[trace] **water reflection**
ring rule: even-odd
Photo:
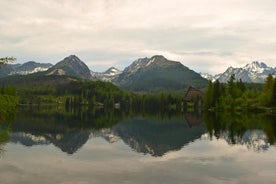
[[[85,109],[69,112],[63,111],[63,109],[46,107],[43,108],[29,107],[20,108],[14,121],[11,126],[12,131],[10,135],[10,141],[14,143],[19,143],[25,146],[45,145],[52,144],[59,148],[65,153],[72,154],[78,151],[90,138],[97,137],[101,137],[111,143],[122,140],[134,150],[146,154],[150,154],[154,156],[161,156],[170,151],[180,149],[186,144],[201,137],[201,135],[207,132],[203,122],[200,117],[196,117],[189,114],[184,119],[182,114],[172,114],[164,115],[164,113],[151,115],[143,113],[126,114],[125,112],[118,111],[106,112],[102,109],[95,112]]]
[[[153,156],[162,156],[166,153],[170,151],[174,151],[179,150],[185,145],[201,137],[206,131],[204,124],[202,122],[196,125],[197,126],[190,127],[189,123],[184,119],[175,119],[165,120],[161,121],[156,119],[140,118],[133,118],[122,122],[116,125],[111,129],[117,135],[128,145],[134,150],[141,153],[150,154]]]
[[[276,125],[276,121],[275,116],[268,115],[264,114],[234,114],[220,113],[216,114],[214,113],[212,114],[205,114],[204,118],[206,126],[208,130],[211,140],[214,136],[217,139],[223,139],[227,141],[227,143],[231,145],[236,144],[245,145],[249,149],[256,151],[264,151],[268,149],[270,145],[275,145]]]
[[[157,157],[162,156],[169,152],[180,150],[190,143],[207,135],[210,140],[215,139],[225,139],[229,145],[237,144],[244,145],[255,151],[266,150],[275,142],[276,128],[275,117],[255,114],[251,115],[208,114],[204,114],[204,119],[201,114],[182,114],[172,113],[165,115],[162,113],[153,115],[142,113],[128,113],[114,110],[106,112],[102,109],[93,111],[86,109],[82,109],[74,110],[69,112],[61,108],[55,107],[27,107],[19,109],[15,119],[11,125],[10,142],[21,144],[25,146],[46,145],[52,144],[67,154],[75,154],[90,138],[101,137],[110,143],[121,140],[133,150],[139,153],[148,154]]]

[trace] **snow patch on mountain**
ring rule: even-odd
[[[112,82],[116,77],[122,73],[123,72],[118,69],[114,67],[112,67],[110,68],[104,72],[100,73],[102,72],[95,72],[91,71],[92,80],[98,80],[108,82]]]
[[[39,72],[46,71],[50,68],[48,67],[37,67],[32,70],[18,70],[10,72],[9,75],[25,75]]]
[[[33,61],[31,61],[21,64],[8,64],[3,66],[0,72],[0,76],[3,77],[13,75],[25,75],[40,72],[48,70],[49,68],[53,66],[52,64],[48,63],[37,63]]]

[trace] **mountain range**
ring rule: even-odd
[[[223,73],[212,76],[212,75],[205,73],[206,74],[201,74],[201,76],[209,80],[213,81],[217,80],[223,83],[226,83],[229,79],[232,74],[234,74],[236,79],[239,80],[240,78],[243,82],[252,83],[264,83],[264,82],[266,78],[269,74],[276,75],[276,66],[275,68],[267,66],[265,63],[256,61],[251,62],[253,63],[247,64],[243,67],[238,68],[230,67],[224,72]]]
[[[276,68],[270,67],[261,62],[255,61],[240,68],[229,67],[225,72],[213,76],[209,74],[199,74],[185,66],[181,63],[177,61],[173,61],[169,60],[163,56],[159,55],[152,56],[151,58],[140,58],[134,61],[122,71],[114,67],[111,67],[104,72],[94,72],[89,69],[88,66],[75,55],[70,55],[54,65],[50,64],[37,63],[32,61],[22,64],[7,64],[1,67],[0,78],[17,75],[35,74],[40,76],[40,82],[43,81],[43,76],[67,76],[89,80],[110,82],[124,89],[137,92],[147,92],[182,91],[186,89],[190,86],[193,86],[202,89],[206,87],[209,79],[213,81],[218,80],[223,83],[227,82],[232,74],[235,74],[235,78],[238,80],[240,79],[245,82],[263,83],[268,74],[276,74]]]
[[[162,56],[158,55],[154,56],[150,58],[141,58],[134,61],[131,65],[127,67],[122,71],[119,70],[114,67],[109,68],[108,70],[102,73],[90,71],[86,64],[82,61],[75,55],[70,55],[59,62],[53,66],[44,67],[43,72],[37,72],[37,75],[44,76],[68,76],[82,79],[91,80],[99,80],[112,83],[124,89],[139,92],[149,92],[172,91],[181,91],[188,88],[191,84],[192,85],[199,88],[203,88],[207,85],[208,81],[200,76],[201,75],[191,70],[179,62],[169,60]],[[2,73],[2,77],[6,76],[13,75],[13,73],[9,72],[3,67]],[[21,69],[21,75],[26,73],[24,69]],[[42,64],[35,63],[40,66]]]

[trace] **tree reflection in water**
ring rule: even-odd
[[[217,139],[224,139],[231,145],[238,144],[247,146],[248,149],[252,149],[255,151],[263,151],[268,149],[270,145],[274,145],[276,138],[276,121],[275,116],[263,114],[254,113],[242,114],[215,113],[204,114],[205,123],[209,133],[211,140],[214,136]]]
[[[9,141],[11,128],[11,123],[14,119],[15,115],[15,109],[6,109],[6,111],[0,113],[0,158],[2,157],[5,150],[4,149],[4,145]]]

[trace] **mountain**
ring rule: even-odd
[[[194,87],[202,88],[206,86],[208,81],[200,76],[199,74],[191,70],[187,67],[183,65],[179,62],[171,61],[160,55],[157,55],[150,58],[140,58],[133,62],[130,66],[126,67],[123,71],[118,77],[113,80],[114,83],[123,88],[128,90],[144,92],[174,91],[186,89],[191,85],[196,86]]]
[[[91,74],[89,69],[86,64],[82,61],[76,56],[74,55],[70,55],[62,60],[52,67],[46,71],[46,75],[65,75],[73,77],[81,78],[86,79],[91,79]]]
[[[114,67],[110,67],[109,69],[102,73],[98,72],[91,72],[92,80],[98,80],[107,82],[111,82],[116,78],[123,72],[118,69]]]
[[[0,77],[4,77],[12,75],[25,75],[39,72],[48,70],[49,68],[53,66],[52,64],[48,63],[39,63],[32,61],[30,61],[23,64],[7,64],[2,67],[0,73]]]
[[[213,76],[204,74],[201,74],[201,76],[208,79],[213,81],[218,80],[221,82],[226,83],[229,79],[232,74],[235,74],[235,78],[239,80],[240,79],[245,82],[252,83],[250,82],[257,83],[264,83],[265,80],[269,73],[270,74],[276,74],[276,68],[270,67],[265,64],[266,63],[255,61],[251,62],[253,63],[247,64],[241,68],[237,68],[229,67],[224,73]]]

